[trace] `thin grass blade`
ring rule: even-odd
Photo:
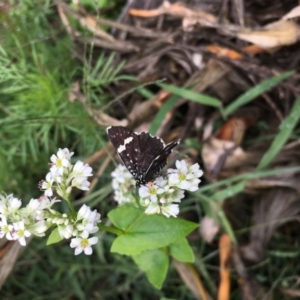
[[[248,103],[253,100],[257,97],[278,84],[287,78],[294,74],[294,71],[289,71],[276,76],[275,76],[262,82],[249,90],[240,96],[226,107],[223,111],[223,112],[224,117],[227,117],[234,112],[240,107]]]
[[[160,83],[156,85],[176,95],[181,97],[204,105],[211,106],[219,108],[222,106],[221,101],[216,98],[195,92],[185,88],[180,88],[172,85],[161,83]]]
[[[268,150],[264,155],[260,161],[257,167],[258,171],[259,170],[266,168],[273,160],[278,154],[281,150],[284,145],[289,138],[294,128],[299,120],[300,114],[300,97],[298,97],[294,103],[289,115],[288,115],[282,123],[279,128],[279,132],[276,136]]]
[[[165,102],[163,106],[162,106],[153,120],[149,129],[149,133],[155,135],[160,126],[165,118],[166,114],[170,111],[175,104],[180,98],[179,96],[173,96],[166,102]]]

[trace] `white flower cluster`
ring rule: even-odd
[[[101,222],[100,219],[101,215],[95,210],[92,211],[88,206],[84,204],[80,209],[77,214],[77,218],[74,220],[69,218],[65,215],[63,215],[63,220],[62,218],[53,220],[58,226],[58,231],[61,236],[67,239],[73,236],[74,238],[71,239],[71,248],[75,248],[75,256],[83,252],[87,255],[92,254],[92,250],[91,246],[98,242],[98,237],[94,237],[88,238],[90,234],[96,233],[99,229],[97,224]]]
[[[40,236],[44,236],[47,229],[51,226],[51,222],[48,217],[52,216],[54,212],[51,207],[54,203],[61,201],[55,199],[51,200],[46,197],[41,197],[38,199],[31,199],[27,206],[21,208],[22,203],[21,200],[16,198],[11,195],[0,195],[0,238],[6,237],[9,240],[18,240],[22,246],[26,246],[26,237],[33,235]]]
[[[179,205],[175,203],[180,203],[182,198],[184,198],[184,190],[192,191],[196,191],[200,182],[199,178],[203,175],[203,171],[199,167],[197,163],[189,167],[183,159],[182,161],[176,160],[176,169],[168,169],[166,177],[159,177],[145,185],[139,188],[140,204],[147,207],[145,211],[146,214],[150,214],[161,213],[168,217],[172,216],[175,217],[179,214]],[[127,202],[132,202],[132,196],[129,191],[128,186],[134,184],[134,181],[131,175],[124,166],[119,165],[116,170],[112,174],[113,178],[113,186],[115,194],[115,199],[120,204]]]
[[[59,233],[62,238],[68,239],[72,237],[70,246],[75,249],[75,256],[83,252],[87,255],[93,254],[91,246],[98,242],[98,237],[87,238],[92,234],[99,230],[97,224],[100,223],[100,215],[96,210],[92,210],[84,204],[76,214],[72,211],[69,215],[60,213],[52,208],[53,203],[62,201],[55,198],[51,199],[53,195],[54,190],[71,205],[69,198],[72,188],[76,187],[83,190],[88,190],[90,184],[87,179],[92,173],[92,168],[78,160],[75,165],[71,164],[70,159],[73,154],[67,148],[58,150],[57,155],[52,155],[50,171],[46,176],[46,180],[39,183],[40,188],[44,191],[44,195],[37,199],[31,199],[29,203],[26,207],[21,208],[21,200],[15,198],[11,195],[7,196],[0,195],[0,238],[5,237],[10,240],[19,240],[20,244],[26,246],[26,238],[32,235],[41,236],[45,236],[45,231],[51,227],[57,227]]]
[[[131,189],[130,188],[135,185],[135,180],[124,165],[118,165],[115,170],[110,174],[113,178],[112,182],[112,186],[114,190],[114,200],[118,202],[119,205],[126,203],[136,203],[136,199],[134,197]]]
[[[65,148],[66,149],[59,149],[56,155],[52,155],[50,159],[52,163],[51,162],[50,172],[46,176],[46,180],[40,182],[39,186],[44,192],[46,196],[51,197],[53,194],[53,188],[62,198],[67,198],[71,191],[72,187],[76,187],[82,190],[88,190],[90,183],[87,179],[90,176],[92,176],[92,169],[89,165],[84,163],[78,160],[75,165],[71,165],[70,158],[74,153]]]

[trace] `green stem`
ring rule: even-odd
[[[218,215],[222,224],[224,229],[230,237],[233,244],[237,244],[237,241],[233,230],[231,225],[225,215],[223,211],[221,206],[219,206],[219,208]]]
[[[119,236],[120,235],[124,233],[123,231],[114,227],[111,227],[100,224],[98,224],[98,228],[107,232],[112,233]]]
[[[72,203],[69,198],[69,196],[64,198],[68,204],[69,207],[72,213],[76,213],[76,211]]]

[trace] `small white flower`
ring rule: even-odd
[[[117,180],[117,182],[121,183],[125,183],[127,181],[134,178],[132,176],[130,173],[124,165],[120,165],[120,163],[116,168],[111,174],[111,176]]]
[[[152,214],[161,213],[167,217],[169,218],[170,216],[177,217],[177,216],[179,212],[179,205],[177,204],[167,203],[163,203],[166,202],[164,198],[162,198],[160,202],[152,201],[149,205],[145,211],[146,214]]]
[[[50,171],[52,175],[53,180],[58,183],[62,183],[64,181],[63,176],[58,172],[60,171],[51,168]]]
[[[90,183],[91,182],[87,181],[86,177],[75,177],[72,181],[72,186],[82,190],[89,190]]]
[[[73,168],[73,170],[70,176],[73,177],[88,177],[93,175],[92,172],[92,168],[87,164],[85,164],[81,161],[77,161]]]
[[[52,187],[54,180],[52,173],[53,172],[49,172],[46,176],[46,180],[42,181],[40,187],[42,191],[43,189],[45,197],[51,197],[53,194]]]
[[[82,223],[77,225],[77,229],[84,232],[93,233],[97,232],[99,230],[97,224],[97,223],[101,222],[100,219],[101,215],[97,212],[97,210],[92,211],[89,207],[84,204],[80,209],[78,212],[77,218],[77,222],[80,221]]]
[[[119,206],[120,205],[127,202],[125,197],[124,196],[123,192],[119,190],[115,190],[114,195],[114,200],[118,202]]]
[[[114,190],[114,200],[118,202],[119,206],[120,205],[127,203],[136,203],[136,200],[134,196],[130,191],[130,187],[135,185],[135,181],[133,177],[130,173],[125,166],[120,164],[116,168],[111,174],[113,178],[112,182],[112,186]]]
[[[181,202],[181,198],[182,200],[184,197],[184,190],[180,189],[175,186],[169,187],[168,185],[165,189],[165,193],[164,197],[167,199],[168,199],[167,203],[174,202]]]
[[[85,204],[83,204],[81,208],[79,210],[77,216],[77,220],[87,219],[91,211],[91,209]]]
[[[88,223],[86,224],[81,224],[77,225],[77,230],[83,234],[89,234],[97,232],[100,229],[92,223]]]
[[[52,163],[51,171],[55,171],[57,170],[60,175],[63,175],[65,168],[69,167],[70,165],[70,159],[74,152],[70,152],[67,148],[61,149],[59,147],[59,149],[56,156],[53,154],[50,159]]]
[[[199,169],[199,165],[197,164],[194,165],[189,168],[184,160],[181,161],[177,160],[176,163],[177,170],[171,169],[169,169],[170,174],[169,172],[168,176],[169,180],[169,185],[172,186],[176,186],[182,189],[191,191],[195,191],[198,189],[198,185],[201,181],[197,177],[202,176],[203,172]]]
[[[167,180],[166,180],[161,176],[159,177],[157,177],[154,181],[153,183],[159,187],[162,188],[166,186],[167,184]]]
[[[188,167],[188,172],[194,174],[195,178],[199,178],[203,175],[203,171],[200,168],[199,164],[197,163],[193,165]]]
[[[38,199],[39,203],[39,207],[38,208],[39,210],[50,209],[54,203],[59,202],[61,202],[61,200],[57,200],[56,198],[51,199],[44,195],[42,196]]]
[[[88,221],[93,224],[96,224],[101,222],[100,217],[101,219],[101,214],[97,212],[96,208],[95,210],[91,211],[90,215],[89,216]]]
[[[151,201],[157,201],[158,198],[157,195],[164,193],[165,190],[154,183],[149,183],[145,185],[144,185],[139,188],[139,196],[142,198],[150,198]]]
[[[93,237],[88,239],[88,234],[85,232],[81,234],[81,237],[73,238],[71,240],[70,246],[71,248],[75,248],[75,255],[81,254],[83,250],[86,255],[91,255],[93,251],[91,246],[97,243],[98,242],[98,238],[97,237]]]
[[[146,210],[145,211],[146,214],[155,214],[160,213],[160,207],[158,202],[156,201],[151,201]]]
[[[27,205],[24,210],[25,210],[27,215],[32,215],[34,219],[35,214],[36,215],[38,207],[40,206],[40,203],[38,199],[31,199],[29,203]]]
[[[58,228],[59,233],[62,238],[69,239],[73,234],[74,230],[74,226],[70,224],[66,226],[64,225],[59,225]]]
[[[118,202],[119,206],[120,205],[127,203],[136,203],[136,200],[132,193],[127,189],[126,188],[125,183],[124,186],[120,186],[116,187],[113,183],[114,193],[114,200]],[[134,185],[134,181],[133,183],[129,185],[131,186]],[[113,181],[114,183],[114,180]]]
[[[177,217],[177,216],[179,212],[179,205],[177,204],[169,204],[161,206],[161,213],[165,215],[165,216],[169,218],[170,216]]]
[[[25,237],[29,237],[31,234],[25,227],[24,222],[22,221],[20,221],[13,224],[14,229],[13,238],[20,241],[18,242],[23,246],[27,245],[26,244],[26,240]]]
[[[112,181],[112,186],[115,191],[120,189],[120,184],[117,179],[114,178]]]
[[[45,236],[45,233],[51,225],[51,223],[44,220],[41,220],[37,222],[32,226],[31,225],[30,230],[34,235],[42,237],[43,236]]]
[[[4,216],[8,215],[8,210],[6,201],[0,201],[0,216]]]
[[[9,195],[7,199],[8,201],[7,206],[8,214],[14,214],[20,207],[22,203],[21,200],[20,200],[16,198],[11,195]]]
[[[11,224],[7,224],[7,220],[6,217],[2,216],[2,220],[0,222],[0,238],[3,238],[6,234],[6,238],[9,240],[12,240],[13,238],[11,234],[12,230],[13,230],[13,226]]]

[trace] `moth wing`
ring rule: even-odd
[[[139,172],[139,162],[141,155],[139,137],[132,131],[124,127],[118,126],[112,126],[107,129],[108,136],[112,144],[116,150],[121,159],[128,170],[133,176],[136,179]]]

